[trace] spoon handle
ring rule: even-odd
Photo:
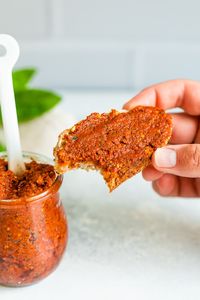
[[[0,45],[5,48],[5,55],[0,57],[0,99],[4,132],[5,138],[8,157],[8,166],[9,170],[13,171],[17,176],[24,172],[25,166],[23,160],[19,131],[16,109],[14,91],[13,87],[12,74],[12,70],[15,63],[19,55],[19,47],[15,39],[8,35],[0,35]]]

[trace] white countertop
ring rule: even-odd
[[[61,193],[62,198],[68,218],[69,226],[69,241],[66,253],[58,269],[46,279],[35,285],[24,288],[10,288],[0,287],[0,300],[23,299],[33,300],[48,299],[85,299],[89,300],[122,299],[152,300],[179,299],[200,299],[200,200],[190,199],[161,198],[152,191],[150,183],[145,182],[139,174],[123,184],[117,190],[110,194],[100,175],[96,172],[74,171],[66,174]],[[120,109],[123,102],[133,94],[128,92],[80,93],[65,93],[65,100],[62,105],[64,110],[74,115],[78,119],[93,111],[105,111],[113,107]]]

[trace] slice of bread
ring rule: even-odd
[[[70,129],[66,130],[60,134],[57,145],[54,150],[56,172],[63,173],[71,169],[82,168],[87,170],[91,169],[99,170],[103,176],[110,190],[113,190],[123,182],[137,173],[143,170],[146,166],[150,164],[152,154],[157,148],[165,146],[168,142],[172,133],[172,120],[170,115],[165,113],[162,109],[155,107],[138,106],[131,110],[126,112],[119,112],[113,109],[111,112],[101,114],[97,113],[93,113],[86,118],[75,125]]]

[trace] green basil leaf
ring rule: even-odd
[[[0,152],[2,152],[6,151],[6,149],[5,145],[4,145],[0,143]]]
[[[18,118],[19,123],[28,121],[40,116],[46,112],[50,110],[60,102],[61,98],[60,96],[53,92],[46,90],[29,88],[28,84],[36,73],[38,71],[34,68],[24,68],[26,69],[15,70],[13,73],[13,82],[15,94],[16,106]],[[1,109],[0,112],[0,126],[2,126],[2,122]],[[1,145],[0,150],[1,152]]]
[[[18,121],[20,123],[29,121],[40,116],[46,112],[50,110],[60,102],[61,98],[59,95],[54,93],[50,91],[35,89],[26,89],[28,90],[23,90],[15,92],[16,107],[17,111]],[[2,126],[2,119],[1,110],[0,113],[0,126]]]
[[[37,89],[30,89],[26,90],[18,91],[15,93],[16,105],[17,113],[19,122],[25,122],[40,116],[44,113],[50,110],[60,102],[61,98],[60,96],[50,91],[48,91]]]
[[[35,74],[36,74],[37,70],[33,68],[25,68],[27,69],[22,69],[13,71],[13,82],[14,90],[16,91],[26,89],[28,84],[32,79]]]

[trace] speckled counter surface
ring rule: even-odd
[[[74,171],[66,174],[61,193],[68,218],[70,234],[68,248],[60,266],[52,275],[38,284],[24,288],[10,288],[0,287],[0,300],[23,299],[128,299],[145,300],[154,299],[200,299],[200,199],[165,199],[158,196],[153,192],[149,183],[143,181],[140,175],[128,181],[110,195],[99,173],[94,172]],[[95,110],[103,111],[113,107],[120,108],[120,104],[132,94],[119,92],[97,94],[91,93],[66,93],[62,108],[73,114],[78,119]]]

